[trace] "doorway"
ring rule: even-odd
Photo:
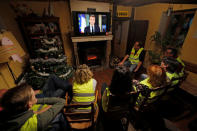
[[[130,25],[131,25],[130,27],[128,38],[126,53],[128,54],[130,53],[133,46],[136,40],[137,41],[141,41],[143,45],[144,46],[146,39],[147,32],[148,28],[149,21],[147,20],[136,20],[132,21]]]

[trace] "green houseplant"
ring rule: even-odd
[[[171,47],[175,48],[179,50],[180,48],[180,46],[176,44],[176,43],[173,38],[173,34],[172,36],[171,34],[167,32],[165,36],[163,38],[160,32],[157,31],[151,36],[150,41],[151,39],[151,43],[155,43],[155,49],[153,50],[148,51],[150,58],[151,63],[154,64],[159,64],[161,60],[160,59],[162,55],[166,49],[166,48]]]

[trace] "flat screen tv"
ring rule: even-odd
[[[110,17],[110,13],[108,12],[90,12],[92,13],[86,12],[72,12],[73,16],[73,20],[74,28],[75,35],[80,36],[97,35],[105,35],[107,31],[108,33],[110,30],[110,22],[111,18]]]

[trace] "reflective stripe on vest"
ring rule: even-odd
[[[20,129],[20,131],[37,131],[37,115],[35,114],[27,120]]]
[[[161,91],[162,90],[158,91],[153,91],[151,92],[149,97],[150,99],[155,97],[156,96],[157,96],[163,93],[164,91],[165,90]],[[146,79],[140,82],[140,84],[146,85],[149,89],[152,89],[156,87],[154,87],[148,82],[149,78],[146,78]],[[143,94],[140,93],[137,99],[136,105],[140,105],[142,101],[143,101],[145,97],[141,95]],[[134,85],[134,90],[137,91],[136,87]],[[151,103],[155,101],[153,101],[148,101],[148,103]]]
[[[185,67],[185,65],[181,59],[179,58],[181,57],[177,57],[176,60],[180,63],[181,63],[182,66]]]
[[[138,64],[139,63],[139,57],[144,48],[141,48],[137,51],[137,53],[135,54],[135,49],[133,47],[130,56],[129,56],[129,60],[131,62],[131,64]],[[135,55],[134,55],[135,54]]]
[[[177,57],[176,59],[182,66],[181,73],[180,71],[179,75],[181,78],[184,74],[184,71],[185,65],[181,59],[179,58],[181,57]]]
[[[172,73],[166,72],[167,77],[170,79],[171,83],[172,83],[171,86],[173,86],[177,84],[178,84],[179,80],[177,80],[171,81],[173,78],[179,78],[179,75],[176,73]],[[173,90],[174,89],[170,89],[169,91]]]
[[[74,81],[73,88],[73,96],[72,103],[76,103],[89,104],[92,102],[94,102],[95,98],[95,92],[93,88],[93,79],[90,80],[86,83],[82,84],[78,84],[75,82]],[[86,108],[82,108],[85,109],[90,109],[90,107]]]

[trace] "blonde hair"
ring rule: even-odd
[[[93,76],[93,74],[90,69],[86,64],[85,64],[78,66],[78,67],[75,73],[74,83],[75,82],[79,84],[82,84],[88,82]]]
[[[149,81],[148,81],[153,87],[157,87],[163,85],[167,84],[166,83],[166,74],[164,70],[164,69],[157,65],[152,65],[148,67],[147,73],[149,77]]]

